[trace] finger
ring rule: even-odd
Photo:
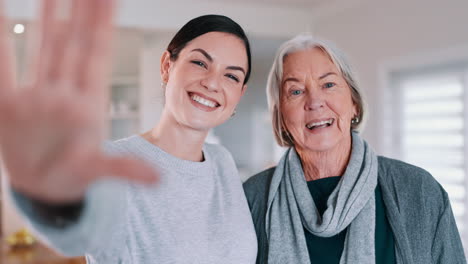
[[[30,60],[27,74],[28,84],[36,88],[43,88],[47,81],[47,76],[50,66],[53,62],[54,43],[54,39],[57,29],[56,19],[57,1],[59,0],[43,0],[42,2],[39,21],[37,26],[38,31],[33,33],[35,38],[28,46],[28,53],[32,54],[31,56],[32,60]]]
[[[110,52],[110,39],[109,35],[112,36],[112,31],[110,31],[114,4],[114,0],[75,0],[73,6],[73,11],[71,21],[71,37],[69,41],[66,57],[74,58],[66,61],[63,76],[68,80],[72,80],[73,86],[82,91],[92,90],[90,87],[99,82],[103,83],[107,74],[103,74],[101,58],[107,58],[106,54]],[[100,44],[101,48],[96,51],[96,43]],[[102,39],[106,39],[103,43]]]
[[[56,28],[55,33],[53,39],[54,44],[53,53],[53,62],[49,66],[47,73],[47,82],[58,88],[71,87],[65,83],[61,83],[62,77],[62,72],[65,60],[71,59],[65,56],[66,49],[69,42],[70,34],[70,18],[62,13],[67,13],[72,9],[67,5],[71,2],[67,0],[68,1],[61,1],[62,6],[59,6],[60,16],[56,22]]]
[[[80,66],[79,62],[86,52],[87,50],[87,43],[88,41],[86,36],[87,26],[87,22],[89,19],[89,0],[72,0],[71,13],[71,17],[68,23],[68,32],[63,32],[63,36],[60,49],[63,49],[63,56],[59,60],[55,68],[50,71],[51,78],[61,85],[76,88],[78,84],[77,81],[77,72]]]
[[[101,159],[99,159],[98,173],[97,177],[105,177],[109,176],[147,184],[152,184],[157,182],[159,178],[159,174],[154,168],[143,161],[135,158],[127,157],[104,157]]]
[[[113,20],[115,5],[115,1],[111,0],[106,0],[96,1],[92,0],[92,11],[90,17],[91,30],[89,32],[89,52],[87,52],[83,58],[83,63],[90,67],[85,67],[80,78],[82,78],[83,82],[89,84],[80,88],[85,92],[89,92],[97,94],[101,94],[103,89],[100,89],[106,85],[109,78],[112,53]]]
[[[12,93],[15,87],[16,83],[15,57],[14,56],[15,53],[12,47],[11,39],[9,33],[7,29],[7,20],[4,13],[4,4],[3,0],[0,0],[0,102],[8,97],[8,95]]]
[[[113,28],[113,20],[115,5],[115,0],[108,0],[106,1],[92,1],[92,10],[90,22],[89,41],[89,49],[87,54],[83,58],[81,70],[79,74],[80,82],[85,84],[79,87],[83,93],[88,95],[95,105],[103,106],[102,111],[106,109],[106,103],[108,99],[109,81],[111,70],[110,64],[112,55],[112,41],[114,29]]]
[[[92,147],[95,144],[82,138],[81,142],[76,141],[73,145],[69,145],[62,153],[64,154],[59,158],[59,162],[73,171],[81,177],[79,177],[81,184],[90,184],[101,178],[108,177],[113,177],[149,184],[157,182],[159,178],[159,173],[151,166],[147,163],[139,159],[133,157],[117,156],[110,156]]]

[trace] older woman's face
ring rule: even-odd
[[[326,54],[320,48],[314,48],[288,54],[284,60],[282,85],[281,106],[282,116],[287,129],[294,139],[296,148],[321,152],[331,150],[350,140],[350,130],[351,120],[357,113],[357,108],[352,100],[350,88],[337,68]]]

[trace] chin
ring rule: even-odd
[[[211,119],[207,120],[208,119],[203,119],[191,118],[191,120],[187,120],[185,123],[186,126],[191,128],[195,130],[204,131],[210,130],[211,129],[221,124],[219,122],[215,122]]]
[[[310,143],[307,145],[307,149],[311,151],[318,152],[325,152],[329,150],[333,149],[334,145],[335,144],[329,144],[325,143],[315,144]]]
[[[207,131],[211,129],[215,126],[206,122],[190,122],[186,123],[186,126],[189,127],[194,130],[201,131]]]
[[[218,112],[203,112],[197,109],[184,109],[184,111],[179,112],[174,115],[179,124],[192,129],[201,131],[204,130],[209,130],[218,126],[226,122],[229,118],[226,113]]]
[[[332,137],[327,136],[323,137],[320,137],[312,139],[309,139],[306,143],[306,148],[309,150],[319,152],[325,152],[330,150],[334,148],[339,144],[339,139],[338,141],[336,137]]]

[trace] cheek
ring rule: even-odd
[[[333,102],[331,106],[331,107],[336,114],[340,117],[340,119],[350,120],[354,115],[354,110],[355,108],[351,99],[350,96],[345,96],[341,98],[336,98],[336,99],[331,102]]]
[[[280,102],[281,106],[281,112],[283,119],[285,123],[294,123],[295,117],[297,117],[297,114],[294,114],[298,112],[298,104],[295,104],[291,102],[287,99],[286,98],[282,98]]]
[[[198,72],[198,69],[194,68],[190,65],[182,65],[172,71],[170,76],[172,82],[176,83],[179,87],[188,85],[200,79],[202,75],[202,73]]]
[[[286,104],[282,104],[281,114],[282,116],[283,122],[287,125],[293,123],[292,120],[292,112],[290,107]]]
[[[344,119],[345,121],[352,118],[353,114],[353,110],[351,106],[338,106],[341,108],[338,111],[341,119]]]
[[[298,114],[298,113],[296,108],[296,112],[294,107],[285,107],[287,108],[283,108],[282,114],[283,120],[286,126],[288,131],[294,134],[294,131],[298,130],[302,127],[303,117]]]
[[[243,89],[240,87],[228,87],[226,93],[227,100],[229,103],[229,107],[231,108],[235,108],[238,104],[240,101],[242,93],[241,89]]]

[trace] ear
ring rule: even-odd
[[[242,88],[241,97],[244,95],[247,89],[247,84],[244,84]]]
[[[162,54],[161,59],[161,66],[160,64],[161,78],[162,82],[163,82],[167,83],[169,79],[170,67],[171,69],[172,62],[170,58],[170,53],[167,51],[166,51]]]
[[[352,118],[354,118],[354,117],[359,115],[358,107],[356,103],[353,102],[353,113]]]

